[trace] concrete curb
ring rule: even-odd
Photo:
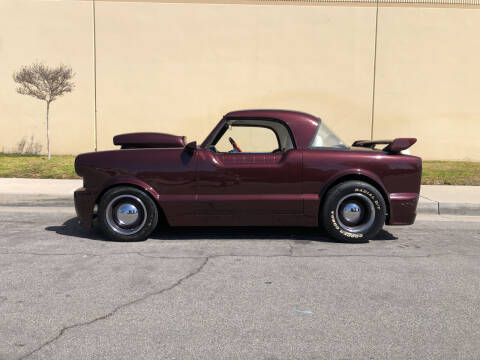
[[[462,203],[452,203],[447,202],[443,203],[438,203],[438,214],[460,215],[469,216],[480,216],[480,204]]]
[[[480,216],[480,186],[463,186],[441,185],[422,185],[418,207],[418,213],[450,215]]]
[[[417,208],[417,214],[427,214],[450,215],[476,216],[480,216],[480,204],[468,203],[442,202],[433,201],[429,200],[430,201],[419,201]]]
[[[439,207],[437,202],[422,202],[420,201],[417,206],[417,214],[439,214]]]

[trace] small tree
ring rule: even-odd
[[[19,71],[13,74],[14,81],[20,85],[16,90],[20,94],[29,95],[46,102],[46,117],[47,145],[48,159],[50,160],[51,156],[50,149],[49,114],[50,104],[58,98],[66,93],[71,92],[74,88],[74,84],[71,80],[74,75],[72,68],[64,65],[60,65],[55,68],[50,68],[44,64],[40,63],[35,63],[29,66],[25,66]]]

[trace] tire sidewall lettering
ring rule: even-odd
[[[355,188],[354,191],[365,195],[369,197],[372,201],[374,204],[374,205],[377,210],[381,210],[381,205],[379,201],[376,197],[376,196],[366,189],[359,188]]]
[[[352,233],[341,229],[336,220],[334,211],[332,210],[330,214],[330,216],[332,223],[333,227],[343,235],[343,236],[351,238],[362,238],[364,235],[361,233]]]
[[[330,217],[331,217],[332,224],[336,230],[340,231],[341,230],[336,220],[334,211],[332,209],[331,213]]]

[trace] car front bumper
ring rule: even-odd
[[[75,210],[78,217],[81,225],[88,227],[92,227],[93,216],[93,212],[97,195],[96,193],[92,192],[87,189],[82,187],[78,189],[74,192],[74,198]]]
[[[389,195],[390,201],[390,210],[389,219],[387,225],[410,225],[414,223],[416,216],[416,210],[419,198],[419,193],[393,193]]]

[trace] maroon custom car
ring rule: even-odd
[[[199,147],[194,141],[186,144],[184,137],[158,133],[136,133],[114,136],[114,144],[122,147],[118,150],[82,154],[76,157],[75,166],[77,174],[83,178],[84,186],[75,192],[75,208],[81,223],[91,227],[94,218],[98,217],[98,224],[106,236],[115,240],[132,241],[146,239],[156,227],[160,218],[164,218],[171,226],[321,226],[335,239],[350,242],[363,242],[376,235],[385,223],[389,225],[410,225],[415,220],[421,177],[421,159],[400,153],[416,142],[414,138],[398,138],[392,141],[357,141],[349,148],[333,134],[319,118],[305,113],[279,110],[246,110],[227,113]],[[383,144],[382,151],[374,148]]]

